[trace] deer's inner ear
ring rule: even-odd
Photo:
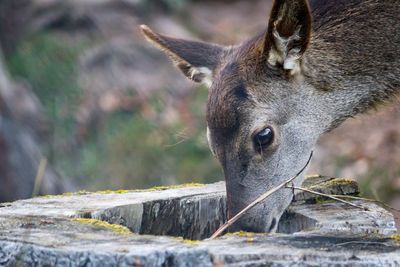
[[[301,71],[301,61],[303,54],[306,49],[310,39],[312,24],[311,26],[312,19],[309,5],[307,0],[275,0],[270,17],[264,47],[264,55],[270,65],[277,66],[283,66],[284,69],[296,73]]]
[[[166,53],[174,63],[182,72],[187,77],[195,82],[204,83],[210,86],[211,84],[213,70],[217,67],[224,48],[218,45],[214,44],[178,39],[154,33],[151,29],[142,24],[141,29],[147,40]]]

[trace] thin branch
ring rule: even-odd
[[[386,208],[390,209],[391,210],[398,212],[400,212],[400,209],[397,209],[381,201],[372,199],[365,198],[353,196],[337,195],[332,195],[333,197],[344,198],[357,200],[361,200],[370,202],[374,202],[378,204],[380,204]]]
[[[358,205],[348,201],[346,201],[342,199],[337,196],[322,193],[308,189],[300,187],[292,186],[286,186],[286,188],[288,188],[302,191],[317,195],[332,199],[346,204],[363,210],[365,211],[369,211],[371,210],[367,208],[360,205]],[[344,196],[339,196],[341,197],[343,197]]]
[[[322,194],[322,196],[324,196],[330,198],[350,199],[356,200],[360,200],[369,202],[373,202],[381,205],[388,209],[389,209],[396,212],[400,212],[400,209],[397,209],[391,206],[390,205],[378,200],[354,196],[348,195],[326,195]],[[315,194],[321,195],[321,193],[313,191],[308,189],[302,188],[296,188],[292,186],[291,186],[288,188],[300,190]]]
[[[334,197],[346,199],[346,198],[349,199],[359,200],[376,203],[379,205],[381,205],[385,208],[389,210],[391,210],[397,213],[400,213],[400,210],[395,208],[391,206],[390,205],[378,200],[371,199],[359,197],[346,195],[331,195]],[[394,219],[396,220],[400,220],[400,217],[399,217],[394,214],[392,214]]]
[[[366,211],[371,211],[371,210],[367,208],[360,205],[357,205],[353,203],[343,200],[344,199],[362,200],[364,201],[373,202],[379,204],[380,204],[386,208],[397,212],[400,212],[400,210],[396,209],[385,203],[378,200],[371,199],[353,196],[345,195],[330,195],[317,192],[309,189],[298,187],[290,186],[286,187],[295,190],[299,190],[303,191],[322,196],[328,198],[330,198],[343,203],[362,209]],[[394,219],[398,220],[400,218],[396,216],[393,214]]]
[[[304,166],[296,175],[272,189],[263,194],[233,217],[220,227],[208,240],[212,240],[216,238],[221,234],[229,227],[239,219],[249,210],[263,201],[271,195],[273,194],[282,188],[285,187],[298,177],[307,167],[312,159],[313,153],[312,151],[307,162]]]

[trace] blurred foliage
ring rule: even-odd
[[[396,173],[390,173],[385,169],[380,167],[374,166],[369,169],[367,174],[356,178],[358,179],[361,191],[365,196],[383,201],[389,204],[391,200],[399,194],[399,189],[393,186],[393,177],[400,177],[400,167]]]
[[[163,3],[169,8],[173,10],[175,9],[179,9],[183,7],[191,1],[189,0],[162,0]]]
[[[71,99],[75,98],[79,92],[75,76],[75,66],[79,53],[83,48],[83,44],[72,44],[64,42],[58,35],[44,33],[40,33],[29,37],[18,47],[14,53],[7,57],[9,70],[12,75],[18,78],[26,79],[32,87],[35,93],[47,109],[47,113],[53,120],[60,119],[60,111],[64,110],[69,107]]]
[[[399,193],[399,189],[393,186],[393,177],[400,177],[400,168],[395,167],[390,170],[383,168],[378,164],[370,164],[367,172],[362,174],[357,174],[351,177],[344,177],[347,178],[355,179],[358,181],[361,193],[365,197],[376,199],[389,203],[392,198],[396,197]],[[334,172],[329,174],[337,177],[341,177],[343,169],[348,168],[349,163],[354,161],[351,157],[343,155],[337,155],[332,160],[332,164],[335,168]]]
[[[51,139],[48,143],[48,148],[49,157],[53,159],[58,154],[57,150],[61,150],[69,145],[74,125],[74,110],[76,110],[79,98],[80,90],[77,83],[75,68],[79,53],[88,45],[80,42],[67,42],[63,37],[53,33],[51,34],[43,32],[27,37],[13,53],[7,57],[7,61],[10,73],[17,79],[24,79],[31,85],[32,89],[45,108],[46,114],[51,121]]]
[[[169,11],[173,13],[179,11],[180,11],[189,4],[193,0],[145,0],[147,1],[142,1],[140,4],[141,10],[146,13],[149,12],[154,12],[154,10],[162,8],[165,11]]]
[[[160,118],[166,108],[162,101],[163,95],[153,95],[149,101],[148,106],[158,114],[157,118],[150,120],[137,111],[127,112],[120,111],[109,114],[100,128],[93,130],[84,143],[74,147],[75,118],[74,114],[79,103],[81,91],[77,83],[76,66],[80,54],[88,44],[68,41],[53,33],[39,33],[24,40],[14,53],[8,56],[7,61],[11,74],[17,78],[23,78],[31,85],[33,90],[44,105],[47,116],[51,119],[52,139],[49,143],[49,157],[52,164],[62,173],[77,180],[86,189],[98,190],[104,188],[114,189],[125,188],[141,188],[163,184],[173,184],[189,182],[214,182],[222,179],[221,171],[208,149],[205,132],[204,106],[207,96],[207,90],[195,90],[190,96],[190,115],[196,123],[194,129],[190,129],[189,134],[183,134],[187,129],[181,122],[177,122],[172,125],[165,125]]]
[[[223,177],[218,166],[212,157],[207,145],[204,127],[199,127],[187,137],[179,134],[185,131],[185,125],[178,123],[171,126],[163,126],[161,122],[148,120],[139,113],[134,114],[123,112],[117,112],[109,116],[103,132],[92,138],[92,143],[85,146],[82,151],[82,169],[78,171],[86,177],[97,177],[90,183],[97,183],[96,188],[144,188],[162,184],[176,184],[188,182],[199,182],[206,183],[218,181]],[[205,95],[196,93],[192,97],[191,101],[204,104]],[[198,118],[203,116],[202,108],[195,104],[193,114]],[[158,105],[161,98],[156,95],[149,104],[154,106]]]

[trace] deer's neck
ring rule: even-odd
[[[308,50],[304,56],[305,80],[317,90],[321,101],[326,105],[326,109],[335,115],[335,121],[340,122],[347,118],[368,110],[378,104],[395,98],[396,94],[400,93],[400,45],[400,1],[394,0],[380,1],[376,0],[362,1],[355,6],[356,1],[340,0],[327,0],[328,5],[333,2],[337,3],[336,14],[334,9],[319,10],[314,6],[315,17],[314,26],[314,33]],[[350,3],[345,9],[346,3]]]

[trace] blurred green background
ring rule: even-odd
[[[169,90],[160,85],[160,92],[154,92],[146,98],[145,111],[137,110],[133,106],[128,110],[114,110],[103,115],[100,122],[96,120],[94,129],[92,123],[85,125],[87,134],[77,146],[75,114],[82,100],[82,89],[79,85],[76,66],[80,54],[91,46],[91,42],[76,40],[69,42],[57,33],[42,31],[26,37],[11,54],[6,56],[7,65],[12,77],[26,80],[43,105],[46,116],[51,120],[51,138],[44,147],[47,157],[51,163],[62,175],[75,178],[80,187],[89,190],[131,188],[144,188],[161,184],[173,184],[189,182],[200,182],[207,183],[221,180],[222,176],[220,169],[210,154],[205,136],[204,104],[207,99],[207,89],[199,86],[186,94],[184,100],[189,103],[184,115],[192,120],[190,130],[180,117],[166,124],[161,115],[169,108],[163,99]],[[129,88],[124,94],[135,94],[134,88]],[[150,119],[145,113],[151,113]],[[165,1],[170,5],[173,1]]]

